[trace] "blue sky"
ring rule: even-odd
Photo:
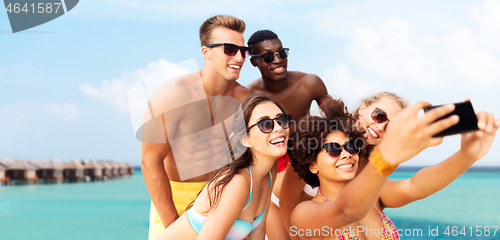
[[[68,13],[50,22],[12,35],[6,12],[0,12],[0,157],[49,159],[54,157],[64,161],[72,159],[107,159],[129,162],[137,166],[140,162],[140,144],[135,138],[128,107],[127,92],[131,85],[145,75],[166,66],[194,58],[199,68],[203,65],[198,36],[199,27],[204,20],[216,14],[229,14],[244,20],[247,25],[245,40],[256,30],[269,29],[277,33],[286,47],[290,48],[289,69],[316,74],[324,80],[331,95],[345,100],[351,110],[358,106],[361,98],[379,91],[392,91],[414,102],[424,100],[437,104],[456,102],[470,97],[476,111],[487,110],[500,117],[500,106],[495,102],[500,91],[500,2],[491,0],[481,1],[337,1],[254,1],[248,2],[196,1],[84,0]],[[427,150],[404,165],[429,165],[444,159],[459,149],[459,137],[448,137],[442,145]],[[497,139],[488,155],[475,165],[500,165],[500,140]],[[238,81],[245,85],[260,76],[258,70],[246,62]]]

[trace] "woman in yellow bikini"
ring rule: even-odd
[[[298,138],[291,142],[291,157],[293,167],[306,182],[314,187],[319,186],[316,196],[312,200],[301,203],[292,211],[290,235],[302,239],[399,239],[397,229],[387,216],[382,212],[385,207],[397,207],[427,196],[438,191],[450,183],[460,175],[460,169],[464,171],[474,162],[488,152],[500,123],[500,119],[495,120],[494,115],[482,112],[477,115],[479,131],[462,135],[462,149],[448,159],[413,177],[419,184],[412,184],[408,181],[391,181],[386,178],[399,164],[411,158],[427,147],[440,144],[443,138],[433,138],[432,136],[458,122],[458,118],[454,116],[437,122],[433,121],[452,111],[454,106],[446,106],[427,113],[422,118],[417,118],[417,111],[430,104],[421,102],[403,110],[396,116],[391,119],[383,140],[371,153],[368,162],[360,172],[360,161],[359,156],[364,154],[362,137],[368,123],[360,125],[361,131],[351,124],[357,121],[346,110],[342,102],[331,99],[321,108],[325,110],[323,117],[311,117],[300,122],[301,129],[307,129],[311,131],[301,132]],[[390,119],[378,107],[362,109],[361,114],[368,114],[377,124],[386,123]],[[441,171],[428,179],[423,179],[422,176],[429,176],[429,171]],[[370,132],[373,136],[377,137],[376,132]],[[431,182],[440,182],[437,184],[425,184]],[[444,166],[449,169],[443,171]]]

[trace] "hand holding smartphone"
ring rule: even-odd
[[[479,130],[478,126],[477,128],[478,121],[470,100],[465,102],[454,103],[456,109],[451,113],[435,121],[437,121],[449,117],[453,115],[458,115],[460,119],[459,123],[433,136],[436,137],[442,137],[450,135],[459,134],[467,132]],[[424,108],[424,113],[431,109],[442,106],[443,105],[437,105],[435,106],[431,106]]]

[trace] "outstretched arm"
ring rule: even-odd
[[[335,201],[330,201],[320,204],[312,202],[305,202],[298,205],[292,213],[292,223],[300,229],[320,229],[324,226],[337,228],[362,219],[378,199],[387,180],[387,176],[377,171],[371,161],[356,178],[346,185]],[[385,138],[379,146],[379,151],[383,157],[386,165],[395,166],[410,159],[427,147],[437,145],[442,142],[442,138],[433,138],[432,136],[445,129],[457,123],[458,119],[454,116],[432,123],[437,119],[449,113],[454,109],[454,105],[449,105],[431,110],[422,118],[417,118],[417,111],[431,104],[423,102],[419,102],[404,110],[397,116],[392,121],[387,130]],[[400,146],[394,149],[395,144]],[[369,160],[373,160],[372,155]]]
[[[462,134],[461,149],[445,160],[435,165],[423,169],[419,171],[411,178],[398,181],[389,180],[381,195],[382,204],[386,207],[394,208],[403,206],[407,204],[427,197],[439,191],[447,186],[471,167],[474,163],[488,152],[493,142],[496,132],[500,126],[500,118],[495,120],[494,114],[484,112],[477,113],[479,131]]]

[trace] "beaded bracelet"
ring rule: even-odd
[[[379,174],[387,176],[394,172],[394,171],[397,167],[398,166],[393,166],[386,161],[381,154],[378,148],[378,146],[376,146],[373,150],[369,157],[369,160]]]

